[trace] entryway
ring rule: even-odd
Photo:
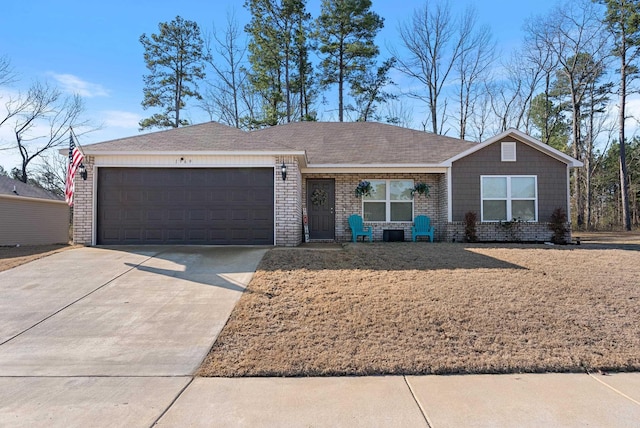
[[[310,240],[335,240],[335,179],[307,179],[307,208],[309,223],[309,236]]]

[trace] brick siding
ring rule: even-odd
[[[276,198],[275,216],[276,246],[297,246],[303,241],[302,220],[302,178],[297,159],[292,156],[282,156],[276,158],[276,164],[274,181]],[[287,168],[287,173],[286,180],[282,180],[281,167],[283,160]]]
[[[533,223],[529,222],[501,223],[491,222],[489,223],[476,223],[476,233],[478,242],[545,242],[550,241],[553,234],[549,227],[549,223],[544,222]],[[465,222],[452,222],[447,225],[445,241],[450,242],[465,242]],[[571,241],[570,223],[567,223],[569,231],[565,237],[567,243]]]
[[[302,200],[305,205],[307,200],[306,191],[306,179],[312,179],[331,178],[335,180],[335,241],[340,242],[346,242],[352,239],[351,230],[348,224],[348,217],[353,214],[363,215],[362,208],[362,199],[355,196],[355,188],[361,180],[391,179],[412,179],[416,182],[426,182],[430,187],[430,196],[418,195],[414,196],[414,215],[426,215],[430,217],[437,234],[438,229],[442,230],[444,223],[442,223],[439,214],[441,210],[440,205],[441,198],[439,186],[439,174],[366,174],[305,174],[303,178],[302,195]],[[372,226],[374,241],[383,241],[383,229],[403,229],[405,240],[410,241],[413,221],[408,222],[364,222],[368,226]]]
[[[73,216],[73,241],[75,244],[88,245],[92,244],[93,197],[94,167],[94,156],[88,156],[82,161],[87,171],[87,181],[83,180],[78,173],[75,177]]]

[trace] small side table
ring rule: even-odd
[[[400,242],[404,241],[404,230],[402,229],[384,229],[383,232],[383,241],[386,242],[393,242],[400,241]]]

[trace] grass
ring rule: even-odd
[[[338,251],[290,250],[274,249],[267,254],[199,371],[201,376],[284,376],[552,372],[595,370],[621,371],[640,370],[640,236],[636,234],[621,243],[584,236],[581,246],[398,243],[350,244]]]
[[[58,252],[77,247],[72,245],[58,244],[54,245],[16,246],[0,246],[0,272],[16,267],[34,260],[36,260]]]

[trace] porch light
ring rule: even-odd
[[[287,167],[283,160],[281,167],[282,180],[284,181],[286,180],[287,172]]]
[[[88,174],[85,166],[81,163],[78,167],[78,172],[79,170],[80,175],[83,180],[87,180],[87,178]]]

